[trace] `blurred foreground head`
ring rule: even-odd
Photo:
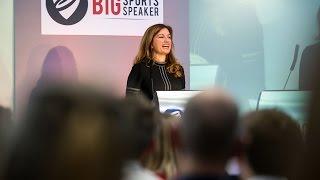
[[[267,175],[277,177],[285,177],[290,179],[294,178],[296,170],[295,168],[299,163],[298,159],[302,154],[303,140],[301,131],[299,125],[291,118],[283,112],[276,110],[263,110],[250,113],[243,118],[244,126],[244,137],[246,145],[246,152],[249,164],[256,175]]]
[[[49,87],[39,91],[32,99],[27,111],[25,118],[21,121],[10,146],[4,175],[7,180],[16,179],[78,179],[82,180],[103,179],[119,179],[123,154],[121,150],[126,148],[119,143],[123,142],[119,130],[118,118],[119,114],[118,100],[112,97],[109,97],[90,89],[78,87],[67,88],[57,87]]]
[[[158,125],[160,120],[160,113],[152,103],[143,96],[131,96],[124,99],[122,107],[126,112],[121,116],[128,128],[124,135],[127,136],[127,144],[131,147],[128,153],[131,154],[131,159],[137,160],[146,152],[148,147],[150,147],[152,142]]]
[[[220,89],[213,89],[201,93],[191,99],[186,106],[181,127],[182,145],[185,152],[190,155],[199,162],[210,164],[225,164],[231,155],[235,141],[235,137],[238,117],[238,109],[233,99],[227,93]]]
[[[158,124],[159,127],[156,132],[155,135],[153,146],[150,153],[145,155],[141,160],[143,166],[155,172],[159,175],[166,179],[170,179],[174,178],[177,174],[178,170],[177,153],[177,128],[182,120],[177,117],[172,115],[162,114],[160,120]]]

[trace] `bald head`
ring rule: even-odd
[[[184,118],[181,126],[182,138],[185,150],[200,161],[218,162],[225,163],[231,155],[232,148],[234,143],[238,114],[238,110],[236,104],[231,96],[221,89],[210,89],[212,90],[205,91],[194,97],[187,103],[184,114]]]

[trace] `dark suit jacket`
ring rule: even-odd
[[[320,42],[317,43],[309,46],[304,49],[306,50],[304,50],[301,58],[299,76],[299,89],[302,90],[312,90],[313,88],[314,77],[315,77],[317,71],[319,71],[320,69],[318,70],[317,70],[319,62],[320,52]]]

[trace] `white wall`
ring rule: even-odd
[[[13,107],[13,0],[0,0],[0,105],[8,107]]]

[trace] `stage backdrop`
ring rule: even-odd
[[[12,108],[13,104],[13,1],[9,0],[1,0],[0,3],[0,105]]]
[[[317,23],[317,11],[320,4],[320,0],[207,0],[189,0],[190,16],[190,89],[200,89],[208,85],[217,84],[223,86],[234,94],[241,104],[241,108],[245,111],[249,109],[255,109],[260,90],[282,90],[285,84],[294,55],[295,48],[297,44],[300,46],[297,62],[286,87],[287,90],[298,90],[300,57],[305,47],[315,42],[315,38],[318,30]]]
[[[15,0],[14,10],[15,18],[15,73],[16,79],[15,83],[16,87],[15,91],[16,97],[16,109],[19,114],[28,101],[31,91],[39,84],[45,82],[46,75],[62,76],[69,78],[74,81],[79,81],[91,84],[100,88],[111,89],[120,95],[124,95],[127,77],[133,64],[133,60],[138,50],[139,43],[141,39],[141,35],[148,26],[154,23],[161,22],[172,26],[174,30],[175,53],[185,68],[187,79],[189,79],[189,46],[188,39],[189,35],[188,28],[188,1],[170,0],[135,1],[121,0],[78,0],[74,1],[46,0]]]
[[[317,32],[316,13],[320,4],[320,0],[285,0],[281,1],[275,0],[155,0],[148,1],[110,0],[27,0],[15,0],[15,86],[17,108],[22,107],[27,101],[32,90],[40,81],[41,74],[54,74],[63,75],[75,81],[89,82],[103,88],[112,88],[120,95],[124,94],[126,81],[144,29],[152,23],[163,22],[173,26],[176,50],[176,54],[186,69],[187,90],[189,86],[189,75],[190,73],[190,88],[197,90],[209,85],[218,84],[224,86],[238,98],[242,108],[246,109],[255,107],[259,92],[264,89],[279,90],[283,88],[292,62],[295,47],[298,43],[300,47],[297,65],[288,82],[287,89],[298,89],[298,75],[301,53],[306,46],[313,43]],[[189,73],[189,52],[191,69]]]

